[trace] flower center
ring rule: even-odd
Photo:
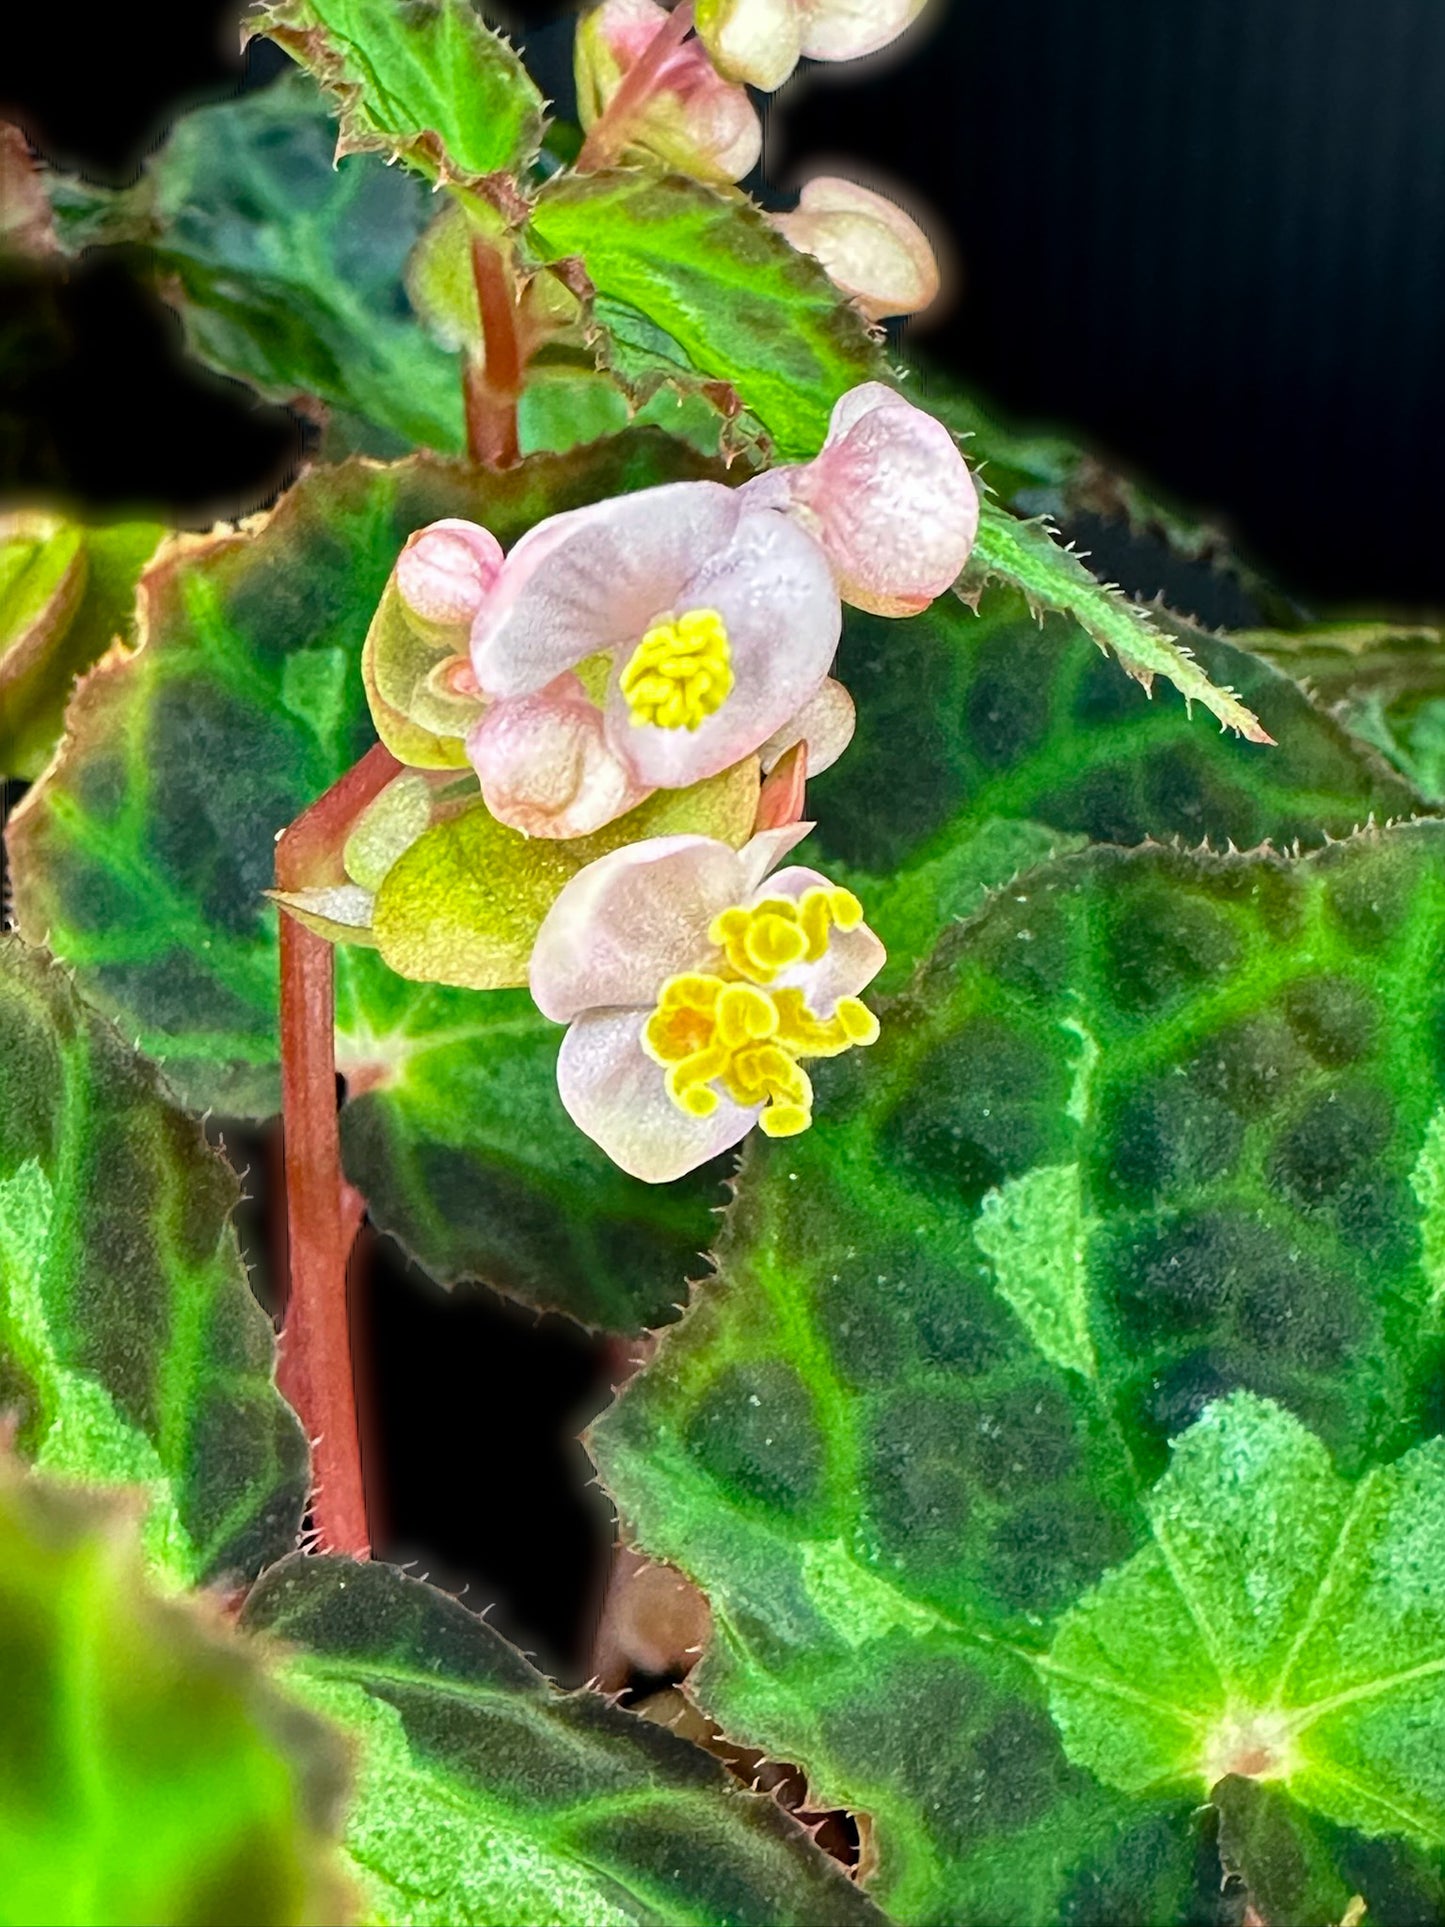
[[[714,919],[708,937],[723,950],[731,977],[699,972],[682,973],[665,981],[642,1033],[643,1050],[664,1069],[667,1092],[679,1109],[693,1117],[709,1117],[718,1107],[718,1085],[739,1106],[764,1105],[758,1122],[767,1136],[784,1137],[804,1131],[812,1121],[813,1086],[798,1059],[841,1054],[854,1046],[871,1044],[879,1034],[878,1022],[857,997],[839,998],[832,1016],[821,1020],[807,1006],[803,991],[795,986],[772,987],[780,971],[798,962],[815,962],[827,951],[831,928],[852,929],[861,921],[862,907],[850,891],[815,887],[797,900],[770,898],[750,909],[733,906]]]
[[[727,629],[719,612],[709,609],[697,609],[660,620],[648,629],[623,670],[619,684],[634,727],[650,724],[663,728],[696,730],[705,718],[720,709],[734,685]]]

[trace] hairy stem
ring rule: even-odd
[[[482,235],[475,235],[471,244],[471,261],[480,314],[482,334],[482,357],[466,363],[463,379],[469,455],[475,463],[494,468],[512,466],[519,458],[517,411],[526,359],[519,332],[516,288],[508,260],[501,249]]]
[[[281,1045],[289,1284],[277,1379],[314,1445],[313,1521],[323,1548],[366,1558],[370,1549],[352,1363],[347,1291],[348,1257],[364,1212],[364,1199],[344,1180],[340,1160],[334,1041],[334,958],[331,944],[283,914],[280,931]],[[401,767],[379,744],[284,832],[276,845],[277,888],[290,891],[337,879],[340,850],[350,823]]]
[[[625,74],[612,98],[588,132],[574,166],[577,172],[591,171],[612,164],[624,148],[639,108],[646,102],[661,71],[693,26],[693,0],[681,0],[633,66]]]

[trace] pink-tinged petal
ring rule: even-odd
[[[494,817],[529,836],[571,838],[591,834],[641,802],[650,791],[635,782],[627,765],[613,753],[605,734],[602,715],[577,678],[569,672],[535,694],[501,701],[486,709],[466,737],[466,752],[480,780],[483,798]]]
[[[484,527],[463,520],[448,518],[429,525],[411,535],[394,568],[397,588],[406,607],[426,621],[448,624],[473,623],[502,566],[503,552],[498,540]]]
[[[529,977],[534,1000],[546,1016],[565,1022],[587,1009],[627,1006],[650,1010],[665,979],[682,971],[713,968],[719,955],[706,933],[717,912],[743,900],[752,878],[749,855],[758,839],[738,851],[717,840],[691,835],[649,839],[613,851],[589,864],[563,887],[542,923],[533,950]]]
[[[738,181],[753,168],[761,153],[761,124],[744,88],[731,84],[715,69],[700,41],[689,39],[674,49],[654,77],[649,93],[630,115],[621,152],[649,154],[675,170],[711,181]],[[668,12],[652,0],[605,0],[580,20],[573,48],[580,120],[588,130],[605,111],[624,78],[667,22]]]
[[[922,10],[926,0],[797,0],[800,17],[802,54],[819,61],[843,61],[866,56],[890,44],[902,34]]]
[[[689,609],[715,609],[727,630],[734,684],[723,704],[694,730],[635,725],[618,683],[626,659],[619,653],[607,692],[607,723],[614,749],[627,759],[639,780],[655,787],[682,788],[739,762],[786,722],[815,693],[834,657],[841,627],[841,609],[829,562],[817,544],[792,520],[771,510],[742,514],[731,541],[696,567],[678,595],[677,614]]]
[[[778,986],[795,986],[803,990],[806,1002],[819,1018],[831,1017],[839,997],[856,997],[880,971],[888,956],[883,943],[864,922],[849,930],[831,929],[827,951],[815,962],[798,964],[779,973]],[[810,889],[833,887],[830,879],[807,867],[793,866],[769,876],[753,896],[754,903],[772,895],[798,900]]]
[[[664,485],[550,517],[522,538],[507,557],[471,634],[472,661],[479,685],[491,697],[517,696],[537,690],[590,655],[623,646],[632,648],[657,616],[674,609],[700,558],[726,547],[743,512],[732,491],[717,483],[702,481]]]
[[[806,806],[806,745],[799,741],[786,751],[760,784],[753,826],[755,833],[787,826],[802,820]]]
[[[821,175],[806,183],[795,213],[773,216],[773,223],[795,247],[817,257],[834,283],[871,319],[916,314],[936,298],[941,280],[936,260],[925,233],[896,203],[849,180]]]
[[[756,894],[766,876],[817,826],[811,821],[796,821],[754,835],[737,853],[740,865],[737,894],[730,899],[730,904],[743,904]]]
[[[768,93],[779,88],[795,69],[801,52],[801,25],[796,0],[699,0],[695,15],[697,33],[720,73],[731,81],[746,83]]]
[[[805,743],[807,755],[806,773],[809,778],[817,775],[837,761],[852,740],[856,724],[855,705],[846,688],[830,676],[795,716],[760,747],[759,756],[763,771],[769,774],[789,748],[800,742]]]
[[[941,423],[880,384],[868,384],[840,400],[821,455],[790,478],[794,499],[813,513],[844,601],[878,615],[916,614],[952,584],[965,564],[976,537],[979,511],[976,489],[951,434]]]
[[[707,1118],[695,1118],[674,1105],[666,1092],[663,1070],[643,1051],[640,1040],[645,1017],[640,1011],[590,1011],[572,1023],[560,1047],[556,1074],[561,1101],[575,1124],[627,1173],[648,1183],[665,1183],[682,1176],[741,1141],[755,1121],[762,1107],[741,1108],[720,1093],[716,1110]]]

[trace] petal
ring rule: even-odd
[[[810,778],[830,767],[843,753],[851,741],[856,725],[855,705],[846,688],[834,678],[828,677],[800,711],[759,748],[760,763],[765,773],[772,770],[786,751],[800,741],[806,745],[806,774]]]
[[[916,613],[951,585],[965,564],[978,530],[978,496],[962,456],[945,426],[880,384],[867,384],[839,400],[825,445],[817,459],[792,478],[793,495],[817,518],[821,541],[836,572],[841,595],[850,604],[883,616]]]
[[[926,0],[798,0],[801,23],[801,50],[807,57],[823,61],[843,61],[873,53],[897,39],[920,13]]]
[[[816,826],[812,821],[796,821],[755,835],[737,852],[741,867],[737,894],[724,907],[743,903],[757,891],[764,879]]]
[[[678,1178],[739,1142],[753,1124],[762,1106],[743,1109],[720,1093],[716,1110],[706,1119],[685,1114],[667,1095],[662,1069],[644,1053],[640,1040],[645,1014],[637,1010],[588,1012],[572,1023],[558,1053],[557,1078],[560,1098],[571,1119],[625,1171],[644,1182],[661,1183]]]
[[[758,839],[739,852],[719,841],[695,835],[646,839],[607,854],[585,867],[562,888],[541,925],[532,954],[530,980],[533,998],[546,1016],[565,1022],[587,1009],[623,1006],[650,1008],[663,981],[680,971],[711,968],[718,954],[706,932],[717,911],[742,901],[753,883],[749,855]]]
[[[884,944],[864,922],[849,931],[832,928],[827,950],[817,962],[799,964],[779,973],[778,985],[795,985],[803,990],[809,1006],[819,1018],[831,1017],[839,997],[856,997],[878,973],[888,957]],[[831,881],[818,872],[802,866],[794,866],[768,877],[765,885],[755,893],[755,901],[774,895],[797,899],[813,888],[832,889]]]
[[[654,617],[673,608],[701,557],[725,547],[743,512],[732,491],[717,482],[676,483],[621,496],[549,518],[522,538],[507,557],[470,636],[473,665],[480,686],[489,696],[517,696],[541,688],[591,654],[638,641]]]
[[[500,544],[486,527],[449,517],[415,532],[408,540],[395,566],[396,587],[407,607],[426,621],[447,624],[472,623],[502,567],[503,552]]]
[[[779,88],[795,69],[801,52],[801,21],[795,0],[699,0],[695,17],[696,29],[718,70],[727,80],[745,83],[768,93]]]
[[[705,607],[719,611],[728,632],[734,686],[720,708],[693,730],[635,726],[617,681],[626,662],[619,656],[607,694],[607,724],[614,748],[627,759],[640,781],[656,787],[680,788],[727,768],[755,750],[814,694],[831,664],[841,629],[841,610],[829,563],[821,548],[791,519],[770,509],[742,514],[729,545],[695,568],[677,600],[677,612]]]
[[[483,798],[494,817],[529,836],[572,838],[591,834],[641,802],[650,791],[635,782],[627,765],[610,749],[600,712],[576,676],[568,673],[533,695],[503,700],[486,709],[466,737],[467,754],[480,780]]]
[[[834,283],[852,298],[870,319],[918,313],[932,302],[939,291],[939,270],[925,232],[893,200],[840,177],[820,176],[806,183],[796,212],[772,217],[773,223],[794,246],[817,257]]]

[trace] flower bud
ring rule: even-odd
[[[890,199],[845,179],[820,175],[805,185],[796,212],[772,217],[773,223],[797,249],[816,256],[832,280],[872,320],[917,313],[933,302],[939,290],[939,270],[931,247],[921,228]]]
[[[648,155],[674,170],[716,183],[741,180],[756,164],[761,152],[761,125],[744,89],[721,78],[698,39],[688,39],[664,60],[644,98],[628,109],[625,126],[617,127],[615,152]],[[589,131],[607,112],[624,79],[668,20],[668,11],[651,0],[605,0],[580,20],[575,37],[574,62],[580,122]]]
[[[501,566],[504,553],[493,535],[478,525],[457,519],[444,519],[412,534],[395,565],[395,581],[403,602],[413,614],[432,624],[470,624],[479,612]]]
[[[900,36],[920,14],[927,0],[797,0],[801,29],[801,52],[808,58],[831,63],[859,58],[877,52]]]
[[[769,93],[782,85],[794,70],[801,53],[801,18],[794,0],[698,0],[695,12],[695,28],[719,72],[730,81],[747,83]]]

